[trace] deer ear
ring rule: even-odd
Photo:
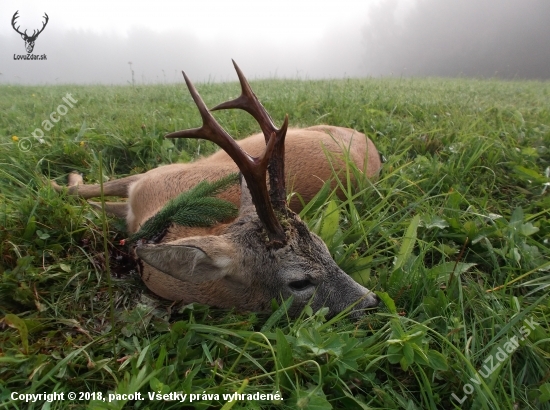
[[[240,176],[241,194],[239,213],[240,216],[250,213],[255,213],[256,211],[249,189],[246,182],[241,172]]]
[[[181,239],[163,244],[138,246],[135,251],[143,261],[162,272],[184,282],[198,283],[220,279],[232,273],[236,254],[235,250],[228,240],[220,236],[207,236]]]

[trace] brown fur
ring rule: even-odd
[[[295,244],[278,251],[268,251],[269,255],[290,265],[289,271],[279,277],[280,284],[263,288],[263,280],[254,278],[255,274],[243,272],[242,265],[250,267],[251,261],[267,268],[266,261],[260,261],[261,238],[245,243],[251,231],[241,230],[240,225],[247,225],[249,230],[257,229],[258,223],[246,218],[258,219],[252,206],[251,210],[246,212],[241,207],[241,215],[236,222],[207,228],[172,226],[159,244],[136,248],[137,252],[144,261],[142,275],[145,284],[155,293],[164,298],[188,303],[199,302],[221,307],[237,307],[248,310],[264,310],[269,308],[269,301],[278,295],[289,296],[278,289],[288,289],[287,282],[302,278],[292,266],[294,257],[292,249],[301,248],[316,252],[305,251],[308,259],[323,261],[315,263],[305,271],[312,272],[319,269],[312,266],[323,266],[329,278],[318,290],[320,295],[312,306],[320,307],[329,300],[332,311],[341,310],[360,298],[365,298],[358,306],[362,309],[377,305],[377,298],[357,284],[337,267],[320,239],[315,239],[298,218],[293,223],[301,235],[294,238]],[[285,145],[285,169],[288,191],[297,192],[307,204],[333,174],[332,167],[339,173],[343,172],[345,152],[357,167],[365,172],[367,177],[376,177],[381,166],[379,154],[372,142],[363,134],[351,129],[324,125],[320,125],[301,129],[288,129]],[[104,183],[104,196],[128,197],[127,203],[106,203],[108,212],[126,218],[129,232],[136,232],[145,221],[157,213],[170,199],[194,186],[202,180],[215,180],[239,170],[234,162],[225,152],[221,150],[210,156],[191,163],[162,166],[142,174]],[[100,185],[83,185],[80,177],[72,175],[69,184],[69,193],[88,198],[100,196]],[[251,156],[260,155],[265,148],[264,134],[256,134],[237,142]],[[237,205],[241,202],[241,188],[233,185],[219,196]],[[295,212],[301,211],[301,202],[293,197],[289,207]],[[310,296],[304,297],[296,309],[305,304]],[[345,289],[347,294],[338,296],[337,289]],[[168,261],[177,261],[176,265],[167,268]],[[309,242],[302,242],[302,236],[310,237]],[[208,280],[208,275],[214,272],[218,275]],[[62,188],[52,182],[57,191]]]
[[[343,151],[349,151],[350,158],[358,168],[365,171],[367,177],[375,177],[381,166],[379,154],[371,140],[360,132],[347,128],[324,125],[320,125],[301,129],[289,129],[286,138],[285,163],[288,191],[298,192],[306,203],[317,193],[327,179],[333,177],[330,161],[336,170],[343,168]],[[231,173],[239,171],[233,160],[221,150],[212,155],[191,163],[180,163],[158,167],[145,173],[107,182],[104,186],[104,196],[128,197],[127,203],[107,203],[106,209],[109,213],[126,218],[130,233],[136,232],[143,223],[158,212],[168,200],[188,190],[203,180],[216,180]],[[264,135],[256,134],[237,142],[245,151],[254,156],[259,155],[265,148]],[[81,196],[87,199],[100,196],[100,185],[69,184],[69,193]],[[219,196],[238,206],[240,195],[240,187],[234,185]],[[301,211],[301,204],[298,198],[293,198],[290,204],[291,209],[296,212]],[[53,182],[53,186],[58,190],[63,189]],[[327,153],[332,154],[330,159],[327,159]]]

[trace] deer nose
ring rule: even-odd
[[[364,300],[364,304],[363,306],[367,308],[373,308],[378,306],[381,301],[381,300],[374,292],[370,291],[369,291],[365,299]]]

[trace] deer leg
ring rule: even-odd
[[[128,204],[125,202],[105,202],[104,205],[106,214],[120,218],[126,218],[128,213]],[[102,207],[101,202],[87,201],[91,206],[101,211]]]
[[[97,197],[101,196],[101,184],[87,185],[83,184],[82,177],[77,173],[72,172],[69,176],[69,180],[67,186],[69,195],[76,195],[86,199]],[[107,182],[103,184],[103,196],[116,196],[124,198],[128,197],[129,186],[141,178],[143,174],[138,174]],[[50,181],[53,188],[58,192],[62,192],[64,188],[60,186],[54,181]]]
[[[80,185],[84,185],[82,175],[76,172],[71,172],[68,177],[68,182],[67,186],[70,187],[72,187]]]

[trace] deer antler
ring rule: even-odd
[[[12,26],[16,32],[23,36],[27,36],[26,33],[26,29],[24,34],[19,30],[20,25],[16,28],[15,26],[16,20],[19,16],[18,15],[18,11],[16,11],[13,16],[12,19],[12,23],[11,21]]]
[[[43,22],[43,27],[37,32],[33,29],[33,34],[30,36],[27,35],[27,31],[26,29],[24,33],[18,30],[20,26],[16,27],[18,28],[15,27],[16,19],[19,18],[18,13],[18,11],[15,12],[12,18],[12,26],[16,32],[23,36],[27,39],[32,40],[30,39],[34,39],[43,31],[47,24],[49,20],[49,16],[45,12],[44,14],[45,22]]]
[[[270,186],[270,194],[271,202],[275,208],[280,211],[286,209],[286,195],[284,165],[284,139],[286,134],[287,122],[287,118],[285,118],[285,123],[281,129],[277,129],[273,122],[271,117],[260,102],[252,90],[244,75],[233,59],[232,61],[240,82],[242,91],[241,95],[236,99],[222,103],[211,109],[211,111],[225,109],[231,109],[236,108],[244,110],[253,116],[259,124],[264,135],[267,145],[273,134],[278,138],[282,138],[283,140],[277,147],[278,151],[274,153],[268,166]]]
[[[239,168],[245,179],[259,218],[266,229],[271,245],[281,245],[287,242],[285,232],[275,214],[270,196],[267,189],[266,172],[269,165],[270,171],[270,190],[273,195],[273,201],[277,210],[286,214],[286,207],[284,179],[284,141],[288,125],[288,117],[287,115],[281,129],[276,129],[269,115],[257,99],[237,65],[234,62],[243,90],[243,95],[235,100],[219,105],[214,109],[231,108],[241,108],[247,111],[258,121],[266,139],[266,148],[263,154],[258,157],[253,157],[241,149],[235,141],[219,124],[211,114],[195,88],[183,71],[183,75],[191,95],[197,106],[204,124],[199,128],[184,130],[168,134],[165,138],[202,138],[213,142],[220,146],[233,160]],[[279,200],[282,191],[283,201]],[[278,172],[282,172],[281,177]]]
[[[37,30],[33,30],[33,33],[32,37],[34,38],[36,37],[43,31],[47,24],[49,20],[47,13],[44,13],[45,23],[44,21],[43,26],[35,35],[34,31],[36,31]]]

